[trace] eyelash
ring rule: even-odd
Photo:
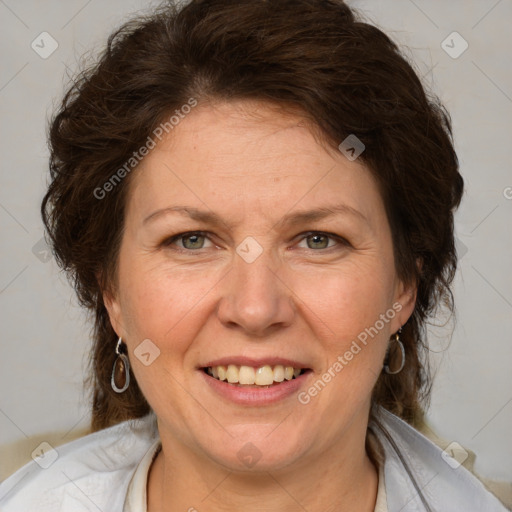
[[[310,236],[317,235],[325,236],[330,239],[335,240],[340,246],[351,247],[351,244],[345,239],[333,233],[318,231],[310,231],[302,233],[297,236],[302,236],[299,242]],[[161,245],[168,248],[177,240],[186,238],[190,236],[196,235],[208,237],[208,232],[204,231],[192,231],[177,234],[164,240]],[[182,248],[173,248],[172,250],[182,253],[202,252],[203,248],[194,250]],[[335,248],[335,246],[317,250],[313,249],[305,249],[315,252],[323,252]]]

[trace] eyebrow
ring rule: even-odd
[[[337,215],[349,215],[361,220],[370,225],[368,219],[358,210],[346,204],[335,204],[304,211],[295,212],[291,212],[287,214],[272,227],[275,229],[282,229],[286,227],[291,227],[298,224],[317,221],[329,217]],[[214,212],[201,210],[194,207],[182,206],[173,206],[154,211],[142,221],[144,225],[161,217],[173,213],[177,213],[198,221],[213,225],[224,225],[232,228],[232,223],[226,221]]]

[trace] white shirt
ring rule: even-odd
[[[147,512],[147,485],[149,469],[154,459],[161,448],[161,443],[158,439],[150,448],[139,464],[130,482],[127,493],[126,500],[124,504],[123,512]]]
[[[160,442],[154,412],[139,420],[130,420],[56,448],[59,457],[44,470],[36,461],[30,462],[0,484],[0,512],[130,512],[146,512],[147,506],[146,487],[149,468],[160,446]],[[387,411],[379,409],[379,424],[370,424],[385,450],[385,461],[379,472],[379,485],[375,512],[428,512],[418,494],[419,489],[433,512],[507,512],[498,499],[484,488],[482,483],[462,466],[450,465],[443,459],[441,449],[403,421]]]
[[[129,485],[125,502],[123,512],[147,512],[147,483],[149,470],[153,461],[161,448],[161,443],[158,439],[150,448],[139,464],[131,480]],[[384,480],[384,475],[383,466],[379,466],[379,479],[376,503],[374,512],[388,512],[386,501],[386,494]]]

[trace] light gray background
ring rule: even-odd
[[[450,345],[450,325],[432,330],[430,338],[434,366],[438,369],[428,418],[439,435],[469,448],[477,453],[476,470],[485,477],[512,480],[511,434],[512,428],[512,271],[512,183],[511,118],[512,112],[511,39],[512,0],[435,1],[419,0],[356,0],[348,2],[407,48],[425,82],[441,97],[453,117],[456,145],[467,190],[455,221],[461,260],[454,288],[458,318]],[[24,1],[0,0],[0,37],[2,41],[2,74],[0,79],[1,137],[0,227],[1,231],[0,302],[2,334],[0,368],[0,444],[10,443],[45,432],[58,430],[65,432],[86,427],[89,420],[88,404],[81,387],[89,342],[90,327],[64,277],[59,272],[53,259],[46,262],[37,244],[43,233],[39,210],[47,177],[46,118],[61,95],[66,69],[75,70],[78,56],[88,49],[100,50],[108,34],[131,14],[156,2],[116,0]],[[31,42],[43,31],[50,33],[60,46],[45,60],[31,49]],[[455,30],[468,42],[469,48],[457,58],[450,57],[440,45]],[[459,40],[447,41],[454,51],[461,48]]]

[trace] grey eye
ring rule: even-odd
[[[307,241],[307,249],[325,249],[329,247],[329,240],[333,240],[333,238],[324,234],[318,233],[314,233],[316,234],[311,234],[303,238]]]
[[[182,240],[182,244],[184,248],[189,249],[199,249],[203,248],[205,236],[200,234],[191,234],[189,235],[185,235],[180,237],[179,239]],[[192,241],[191,242],[191,243],[187,245],[185,241],[189,240]]]

